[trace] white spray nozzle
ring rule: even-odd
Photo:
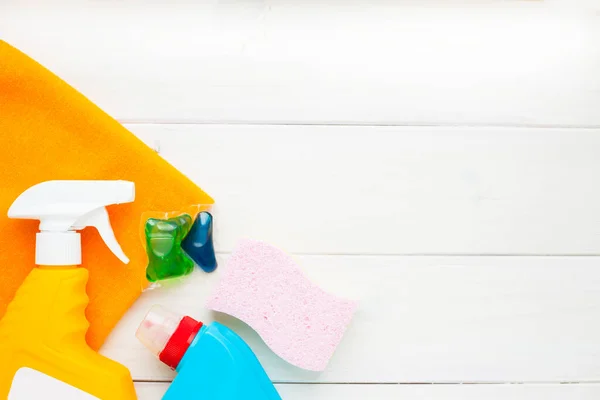
[[[79,234],[75,232],[89,226],[95,227],[107,246],[124,264],[130,262],[116,240],[105,206],[132,202],[135,197],[135,186],[133,182],[123,181],[48,181],[30,187],[15,200],[8,211],[8,217],[20,219],[36,219],[40,221],[40,231],[37,235],[36,252],[36,265],[81,265],[81,247]]]

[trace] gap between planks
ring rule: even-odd
[[[592,380],[588,381],[576,381],[570,382],[548,381],[533,381],[511,382],[497,382],[491,381],[487,382],[483,381],[465,382],[389,382],[382,381],[364,382],[307,382],[285,381],[271,381],[277,385],[347,385],[362,386],[377,385],[408,386],[417,385],[426,386],[439,385],[443,386],[460,385],[477,385],[488,386],[511,385],[600,385],[600,380]],[[154,380],[146,379],[134,379],[134,383],[162,383],[169,384],[174,381],[171,379],[158,379]]]
[[[345,122],[307,121],[255,121],[249,120],[245,121],[225,120],[212,121],[187,119],[185,120],[175,120],[161,119],[153,120],[117,119],[121,124],[133,126],[140,125],[155,125],[159,126],[164,125],[188,125],[192,126],[196,125],[209,126],[217,125],[222,126],[279,126],[283,127],[288,126],[325,127],[329,126],[338,127],[409,127],[456,128],[514,128],[537,129],[600,129],[600,124],[596,125],[592,124],[583,125],[571,124],[524,124],[514,123],[510,124],[492,123],[470,123],[434,122],[426,122],[412,121],[397,123],[360,122],[344,121]]]

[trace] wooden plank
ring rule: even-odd
[[[331,2],[304,2],[300,8],[296,0],[269,2],[185,2],[151,5],[141,1],[104,2],[63,0],[50,3],[38,1],[27,7],[15,0],[0,3],[0,37],[21,48],[86,94],[109,113],[123,121],[251,122],[260,123],[520,125],[600,126],[600,7],[597,2],[550,1],[425,1]],[[32,27],[43,34],[31,35]]]
[[[355,400],[372,399],[383,400],[387,399],[420,400],[523,400],[562,400],[566,399],[595,400],[600,396],[600,386],[588,384],[584,385],[455,385],[307,385],[290,384],[276,386],[283,399],[288,400],[303,400],[307,399],[318,400]],[[136,388],[140,400],[160,400],[168,387],[168,383],[137,383]]]
[[[381,383],[446,382],[590,382],[600,380],[600,281],[599,257],[409,257],[387,256],[298,256],[297,261],[315,283],[333,293],[358,300],[360,305],[352,323],[326,370],[319,374],[297,369],[276,357],[249,327],[230,317],[204,310],[205,301],[218,279],[218,274],[196,273],[182,283],[145,292],[117,327],[103,349],[103,353],[127,365],[136,380],[170,380],[174,375],[137,342],[134,332],[148,309],[155,303],[191,315],[205,322],[217,319],[231,327],[245,339],[255,352],[272,379],[277,382]],[[218,260],[222,266],[225,260],[222,255]]]
[[[192,125],[126,125],[151,146],[160,147],[160,154],[213,195],[217,202],[217,249],[229,252],[240,237],[247,236],[272,242],[294,253],[327,254],[600,254],[600,191],[595,183],[600,181],[600,130],[568,129],[383,127]]]

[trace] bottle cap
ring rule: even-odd
[[[136,336],[141,343],[145,346],[163,362],[171,368],[175,370],[203,324],[188,316],[183,316],[168,310],[160,306],[153,306],[137,329]]]

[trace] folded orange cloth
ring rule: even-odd
[[[177,210],[192,204],[211,204],[214,200],[122,126],[62,80],[22,53],[4,42],[0,41],[0,158],[2,165],[0,172],[0,267],[0,318],[16,291],[34,265],[36,221],[11,220],[6,217],[8,208],[21,192],[39,182],[58,179],[121,179],[136,182],[136,199],[134,203],[109,208],[110,217],[117,238],[131,261],[128,265],[122,264],[104,245],[96,232],[89,229],[82,232],[83,263],[90,273],[88,288],[90,302],[86,313],[90,323],[87,341],[95,349],[99,348],[110,331],[147,285],[145,270],[147,260],[139,233],[140,220],[142,212]]]

